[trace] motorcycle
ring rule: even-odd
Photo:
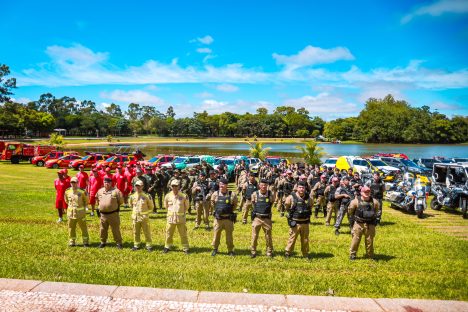
[[[447,207],[454,210],[459,208],[463,214],[463,218],[467,219],[468,215],[468,189],[465,185],[464,187],[458,186],[449,186],[437,185],[432,188],[432,193],[435,195],[431,203],[431,208],[435,210],[439,210],[443,207]]]
[[[413,195],[414,197],[414,210],[416,213],[418,218],[422,218],[423,217],[423,213],[427,206],[427,198],[426,187],[421,184],[420,181],[416,180],[418,181],[415,183]]]

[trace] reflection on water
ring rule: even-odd
[[[387,144],[320,144],[327,157],[331,156],[352,155],[358,155],[362,156],[371,155],[378,153],[389,153],[393,152],[406,154],[411,158],[429,158],[434,156],[457,157],[468,157],[468,145],[409,145]],[[149,156],[159,154],[207,154],[219,156],[224,155],[248,155],[249,146],[245,143],[165,143],[161,144],[153,144],[139,145],[143,152]],[[264,144],[264,147],[270,147],[270,155],[278,155],[288,157],[297,157],[299,152],[295,147],[301,144],[281,143],[275,143],[271,144]],[[111,151],[112,147],[108,147],[104,150]],[[92,147],[85,150],[97,150]],[[102,146],[99,150],[103,151]]]

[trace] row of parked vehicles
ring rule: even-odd
[[[425,158],[410,160],[405,154],[394,154],[379,154],[368,157],[346,156],[328,158],[324,163],[322,167],[336,167],[343,171],[351,169],[355,172],[359,172],[364,181],[370,179],[372,172],[379,172],[386,183],[386,198],[390,203],[391,207],[411,213],[415,213],[419,218],[423,218],[423,213],[426,208],[429,195],[434,195],[429,206],[436,211],[444,208],[454,211],[461,211],[464,218],[468,217],[467,207],[468,201],[468,158],[453,158],[449,159],[441,157]]]
[[[37,166],[56,169],[61,168],[68,168],[78,170],[79,165],[83,165],[85,169],[90,169],[96,164],[105,164],[114,170],[119,166],[133,165],[140,161],[145,166],[150,166],[157,168],[179,169],[180,170],[192,168],[205,162],[212,166],[216,171],[222,163],[227,169],[227,174],[229,178],[234,179],[234,172],[236,165],[243,160],[252,172],[257,173],[261,162],[260,158],[254,158],[243,156],[229,156],[217,157],[209,155],[191,155],[187,156],[165,155],[159,155],[152,157],[144,161],[144,154],[139,151],[134,152],[130,154],[126,153],[100,153],[86,152],[85,156],[78,155],[79,153],[72,151],[58,151],[54,150],[42,156],[36,156],[31,158],[30,162]],[[282,161],[287,161],[283,158],[272,156],[265,159],[273,165],[277,165]]]

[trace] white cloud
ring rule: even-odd
[[[50,87],[67,86],[106,85],[112,84],[123,85],[139,85],[193,83],[215,83],[223,85],[236,84],[248,84],[269,83],[278,84],[298,82],[306,82],[312,85],[319,85],[338,86],[352,88],[361,88],[379,83],[405,84],[407,89],[431,89],[435,90],[464,88],[468,87],[468,69],[464,68],[456,71],[450,71],[425,68],[422,61],[413,60],[405,67],[383,68],[372,69],[366,72],[353,65],[348,71],[341,72],[328,70],[324,68],[292,68],[307,64],[311,64],[312,60],[300,57],[285,57],[291,62],[281,71],[266,72],[258,68],[246,68],[241,64],[229,64],[217,67],[212,65],[206,64],[200,67],[189,66],[183,67],[178,64],[178,59],[174,58],[170,63],[161,63],[155,60],[149,60],[139,66],[119,67],[108,62],[109,53],[95,52],[79,44],[69,47],[54,46],[47,48],[46,52],[51,62],[40,64],[36,68],[23,70],[22,73],[12,73],[17,79],[18,86],[46,86]],[[302,51],[296,55],[301,55]]]
[[[445,110],[459,110],[464,109],[464,107],[460,105],[456,104],[452,104],[441,102],[434,102],[433,104],[429,105],[432,109]]]
[[[222,84],[215,87],[218,91],[227,92],[235,92],[239,90],[239,88],[237,86],[229,84]]]
[[[17,103],[26,104],[30,102],[32,102],[32,100],[28,98],[24,97],[20,97],[22,98],[11,98],[11,101]]]
[[[468,12],[468,1],[464,0],[440,0],[427,5],[422,6],[414,10],[410,13],[406,15],[401,19],[401,23],[404,24],[408,23],[416,17],[421,16],[427,15],[434,16],[439,16],[446,13],[457,13],[459,14]]]
[[[18,86],[72,86],[113,84],[128,85],[175,83],[250,83],[263,82],[270,79],[270,74],[254,69],[244,68],[242,64],[229,64],[219,67],[208,65],[198,68],[190,66],[181,68],[176,57],[170,64],[164,64],[154,60],[149,60],[140,66],[132,66],[121,68],[109,63],[107,53],[96,53],[87,48],[80,45],[75,45],[71,47],[62,47],[54,46],[47,49],[47,53],[51,59],[51,62],[34,69],[27,69],[18,74],[14,73],[17,78]]]
[[[273,54],[273,58],[276,60],[277,64],[284,65],[289,69],[293,69],[320,64],[324,64],[331,63],[341,60],[354,60],[354,57],[348,49],[343,47],[338,47],[330,49],[323,49],[319,47],[315,47],[310,45],[300,51],[296,54],[288,56],[275,53]]]
[[[293,107],[298,108],[302,107],[309,111],[311,115],[321,114],[340,113],[358,113],[359,109],[357,105],[353,103],[346,102],[340,97],[335,96],[330,94],[326,92],[322,92],[315,96],[308,95],[298,98],[293,99],[289,99],[284,102],[284,105]]]
[[[199,48],[196,50],[198,53],[207,54],[211,54],[212,52],[213,51],[209,48]]]
[[[149,93],[141,90],[132,90],[128,91],[120,90],[115,90],[111,92],[101,92],[100,97],[104,99],[109,99],[113,101],[119,102],[130,103],[137,103],[143,105],[149,105],[153,106],[160,105],[164,104],[164,101],[160,98]]]
[[[214,95],[208,92],[202,92],[194,95],[197,97],[200,98],[212,98]]]
[[[197,38],[195,39],[190,40],[190,42],[197,42],[202,44],[209,45],[214,42],[214,39],[209,35],[205,35],[207,36]]]

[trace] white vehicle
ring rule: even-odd
[[[395,167],[387,165],[386,163],[381,160],[377,159],[368,159],[368,160],[374,168],[375,167],[386,174],[387,175],[393,173],[398,173],[399,171],[399,169]]]
[[[333,158],[329,158],[325,160],[325,161],[322,165],[322,167],[327,169],[330,168],[335,168],[337,160],[339,159],[335,157],[331,157]]]

